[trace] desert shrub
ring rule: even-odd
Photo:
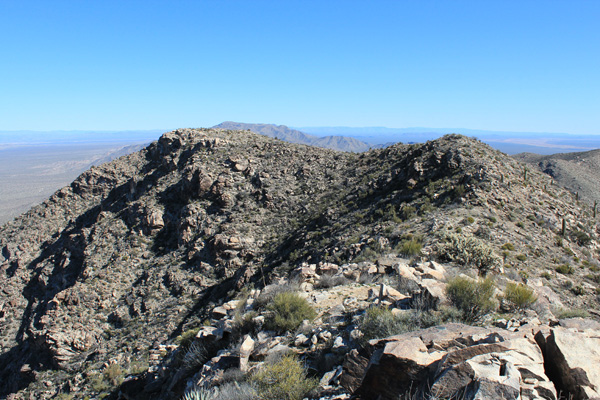
[[[406,205],[408,206],[404,206],[401,210],[401,219],[405,221],[411,219],[415,217],[417,212],[416,208],[414,206]]]
[[[103,373],[104,378],[113,386],[117,386],[121,384],[124,378],[125,372],[121,366],[117,364],[109,364],[105,369]]]
[[[574,273],[574,269],[571,265],[567,264],[563,264],[558,266],[554,269],[558,272],[562,274],[572,274]]]
[[[418,238],[411,238],[413,239],[405,240],[401,241],[398,246],[394,249],[399,253],[406,256],[415,256],[421,253],[422,246],[422,241]]]
[[[559,319],[574,318],[587,318],[591,315],[585,310],[579,309],[572,309],[556,308],[558,309],[553,309],[552,312],[555,316],[555,317]]]
[[[527,256],[524,254],[519,254],[515,256],[516,259],[523,262],[527,260]]]
[[[585,290],[583,286],[579,285],[570,289],[573,294],[578,296],[583,295],[585,294]]]
[[[588,274],[584,277],[598,284],[600,284],[600,274]]]
[[[193,328],[188,330],[184,332],[175,339],[175,342],[181,346],[182,348],[186,349],[191,345],[200,329],[200,327],[196,327],[198,328]]]
[[[257,299],[255,300],[254,305],[256,309],[261,309],[265,308],[269,304],[271,304],[273,300],[278,294],[288,292],[294,292],[298,290],[298,285],[289,284],[281,285],[273,284],[265,287],[261,292]]]
[[[322,275],[318,282],[316,283],[315,288],[329,288],[346,284],[350,281],[342,275],[333,276],[326,274],[327,275]]]
[[[500,247],[502,248],[500,249],[505,250],[514,251],[515,249],[514,245],[511,243],[506,243]]]
[[[442,237],[442,242],[438,244],[437,249],[438,257],[444,261],[452,261],[457,262],[463,265],[473,265],[478,268],[480,272],[484,274],[491,269],[500,264],[501,258],[494,253],[491,247],[481,240],[472,236],[466,236],[461,234],[451,233],[445,233]]]
[[[266,400],[301,400],[310,392],[316,388],[318,384],[316,380],[308,378],[304,367],[295,355],[287,354],[275,362],[264,366],[250,377],[250,382],[256,386],[260,399]]]
[[[190,371],[194,371],[198,369],[207,361],[207,353],[205,348],[200,344],[194,341],[187,349],[184,354],[182,358],[182,364],[183,368]]]
[[[462,319],[466,322],[478,322],[482,317],[491,312],[495,309],[496,305],[494,298],[494,291],[495,289],[493,281],[489,278],[478,280],[472,280],[467,278],[457,277],[448,282],[446,289],[447,295],[456,308],[460,310],[462,315]]]
[[[258,394],[256,390],[251,384],[244,382],[228,382],[216,388],[214,396],[212,399],[215,400],[259,400]]]
[[[546,272],[543,272],[540,276],[545,279],[550,280],[553,278],[552,274],[548,273],[550,272],[544,271]]]
[[[316,317],[316,313],[312,306],[305,299],[295,292],[281,292],[274,297],[272,303],[266,307],[272,313],[267,321],[267,328],[273,330],[280,332],[285,332],[297,329],[304,319],[312,320]]]
[[[579,230],[575,230],[571,231],[571,237],[576,241],[578,245],[583,246],[587,246],[591,241],[592,240],[590,236],[584,232]]]
[[[466,192],[465,186],[461,184],[456,186],[455,186],[453,190],[451,192],[451,198],[456,200],[457,199],[462,198]]]
[[[391,310],[384,306],[378,306],[367,309],[359,324],[359,328],[362,332],[364,334],[363,339],[368,340],[387,337],[409,331],[406,321],[404,319],[393,314]]]
[[[391,310],[384,306],[376,306],[366,310],[359,324],[359,329],[364,335],[362,339],[365,342],[372,339],[382,338],[441,324],[450,321],[456,320],[454,310],[449,308],[445,308],[439,311],[433,310],[420,311],[416,310],[395,315]]]
[[[525,309],[530,306],[537,301],[537,297],[532,289],[527,286],[523,284],[508,283],[505,292],[505,300],[512,304],[513,307],[519,310]]]

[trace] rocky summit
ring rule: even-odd
[[[599,221],[594,207],[540,173],[474,139],[452,134],[423,144],[398,144],[358,155],[285,142],[246,131],[219,129],[182,129],[167,133],[143,150],[88,170],[50,199],[0,228],[0,398],[13,399],[438,399],[600,399],[600,304]]]

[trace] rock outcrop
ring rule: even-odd
[[[274,357],[269,354],[294,351],[320,383],[322,399],[345,398],[355,391],[366,398],[397,396],[412,391],[468,394],[474,398],[499,397],[554,398],[558,390],[580,398],[597,396],[597,371],[593,369],[598,328],[564,324],[560,314],[584,308],[591,316],[598,316],[599,226],[591,211],[541,173],[524,170],[522,165],[476,140],[453,134],[424,144],[398,145],[357,155],[291,144],[244,131],[182,129],[167,133],[141,151],[87,171],[42,204],[0,228],[0,398],[74,398],[177,399],[199,381],[210,389],[224,385],[229,375],[249,376]],[[502,307],[508,302],[503,291],[511,284],[520,284],[539,298],[532,310],[502,309],[513,314],[502,321],[487,317],[477,321],[485,327],[448,326],[422,331],[420,327],[451,320],[445,282],[455,276],[486,275],[495,279],[496,300]],[[316,319],[301,324],[296,333],[267,330],[273,311],[266,306],[280,290],[296,290],[317,312]],[[400,330],[418,330],[367,344],[361,323],[371,307],[408,322]],[[581,364],[571,347],[585,351],[591,365]]]

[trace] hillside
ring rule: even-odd
[[[241,123],[228,121],[212,127],[216,129],[247,130],[273,138],[277,138],[291,143],[304,144],[329,149],[350,152],[364,152],[375,146],[369,144],[350,137],[335,135],[321,137],[307,134],[297,130],[291,129],[284,125]]]
[[[0,148],[0,179],[3,183],[0,187],[0,225],[6,222],[45,200],[58,189],[68,184],[80,174],[94,165],[98,165],[115,159],[123,155],[137,151],[146,146],[151,141],[126,145],[119,143],[59,143],[50,145],[38,143],[18,145],[8,145],[4,148]]]
[[[599,317],[598,223],[587,206],[575,202],[571,193],[551,183],[551,179],[474,139],[452,134],[423,144],[401,145],[355,154],[288,143],[251,132],[222,129],[183,129],[167,133],[143,150],[90,169],[40,205],[0,228],[0,395],[13,399],[78,398],[177,399],[193,388],[215,389],[237,380],[242,383],[269,362],[271,353],[291,350],[309,366],[310,374],[321,381],[319,398],[347,399],[351,392],[367,400],[377,393],[388,399],[425,385],[432,377],[423,375],[441,360],[430,355],[454,354],[456,343],[477,347],[469,357],[501,352],[498,344],[483,352],[484,345],[498,342],[525,341],[535,355],[535,375],[519,375],[511,390],[546,393],[545,398],[556,398],[556,392],[592,391],[565,372],[543,372],[561,331],[576,323],[560,319],[567,313]],[[467,275],[492,277],[498,294],[509,291],[510,284],[523,284],[539,298],[531,310],[512,309],[498,296],[498,311],[476,321],[482,328],[448,324],[446,340],[425,341],[433,332],[419,334],[429,355],[415,355],[424,367],[409,386],[391,386],[378,380],[396,369],[366,370],[370,359],[400,340],[417,341],[413,336],[365,342],[367,307],[388,305],[395,315],[419,316],[414,329],[465,319],[452,317],[444,291],[449,278]],[[297,329],[270,328],[273,294],[294,288],[318,311]],[[468,378],[456,389],[456,394],[474,386]],[[449,357],[438,371],[454,370]],[[599,329],[591,320],[579,323]],[[594,384],[598,378],[590,374],[586,379]]]
[[[529,153],[523,153],[515,155],[514,158],[520,161],[524,162],[541,171],[551,176],[558,184],[567,188],[574,193],[578,193],[581,198],[591,204],[595,201],[599,201],[600,185],[600,150],[586,151],[588,152],[560,153],[546,156]]]

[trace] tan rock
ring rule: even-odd
[[[600,398],[600,331],[590,330],[583,332],[578,332],[560,327],[554,327],[546,340],[545,346],[547,362],[551,366],[557,378],[557,386],[570,393],[577,399],[587,399]]]
[[[409,337],[404,340],[390,342],[373,354],[358,393],[363,400],[388,399],[398,398],[398,394],[407,392],[415,382],[425,381],[429,373],[428,366],[443,357],[444,353],[435,351],[430,353],[421,339],[417,337]]]

